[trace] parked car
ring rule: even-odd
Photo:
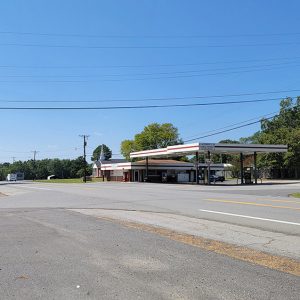
[[[225,181],[225,177],[224,176],[216,175],[210,175],[210,181],[217,182],[219,182],[217,181],[221,182]]]
[[[221,182],[225,181],[225,177],[223,176],[212,174],[214,175],[210,175],[210,181],[213,182]],[[199,175],[199,180],[201,180],[199,181],[204,180],[204,176],[203,175]]]

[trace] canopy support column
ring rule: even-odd
[[[208,161],[207,166],[208,164],[207,172],[208,170],[207,174],[208,172],[208,184],[209,186],[211,182],[210,178],[210,175],[211,171],[210,173],[211,169],[210,171],[211,158],[211,154],[209,150],[207,154],[208,154]]]
[[[199,182],[199,152],[195,152],[195,167],[196,173],[195,171],[196,175],[196,183],[198,186]]]
[[[257,154],[258,153],[254,152],[254,176],[255,184],[257,184],[257,174],[258,176],[257,171]]]
[[[240,153],[240,170],[241,184],[244,184],[244,172],[243,168],[244,170],[243,165],[243,153]]]
[[[148,157],[146,157],[146,177],[148,181],[148,172],[149,168]]]

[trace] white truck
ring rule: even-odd
[[[13,173],[9,174],[8,173],[6,180],[9,181],[17,181],[17,174]]]

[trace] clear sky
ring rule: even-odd
[[[300,91],[238,97],[179,99],[173,97],[186,97],[252,93],[299,89],[300,43],[300,4],[298,0],[281,1],[277,0],[228,1],[136,0],[103,1],[97,0],[26,0],[0,1],[0,107],[102,106],[158,105],[275,98],[298,95]],[[0,162],[32,158],[32,150],[39,150],[37,158],[55,157],[74,158],[82,154],[82,140],[78,134],[89,134],[88,154],[99,144],[106,143],[116,154],[120,153],[120,142],[124,139],[130,139],[146,125],[152,122],[170,122],[177,126],[183,140],[202,135],[206,132],[277,111],[279,101],[257,103],[179,108],[162,108],[130,110],[43,111],[0,110],[1,129]],[[236,139],[250,135],[259,129],[259,124],[202,139],[201,142],[216,142],[225,138]],[[172,98],[167,101],[132,101],[84,102],[90,101],[146,99],[144,98]],[[24,101],[48,101],[43,103],[29,103]],[[82,102],[61,103],[52,101],[74,101]]]

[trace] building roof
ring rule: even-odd
[[[125,159],[111,159],[107,160],[101,161],[101,164],[109,164],[120,163],[124,163],[128,161]]]
[[[95,161],[94,164],[94,169],[96,165],[97,168],[101,168],[101,165],[112,164],[122,163],[126,163],[128,161],[125,159],[111,159],[109,160],[99,161]]]
[[[94,167],[96,164],[96,167],[100,168],[101,166],[101,165],[100,161],[94,161]]]
[[[156,164],[158,165],[163,164],[192,164],[189,162],[181,161],[170,159],[149,159],[148,162],[148,164],[154,165]],[[142,161],[137,161],[133,163],[135,164],[146,164],[146,160],[140,160]]]

